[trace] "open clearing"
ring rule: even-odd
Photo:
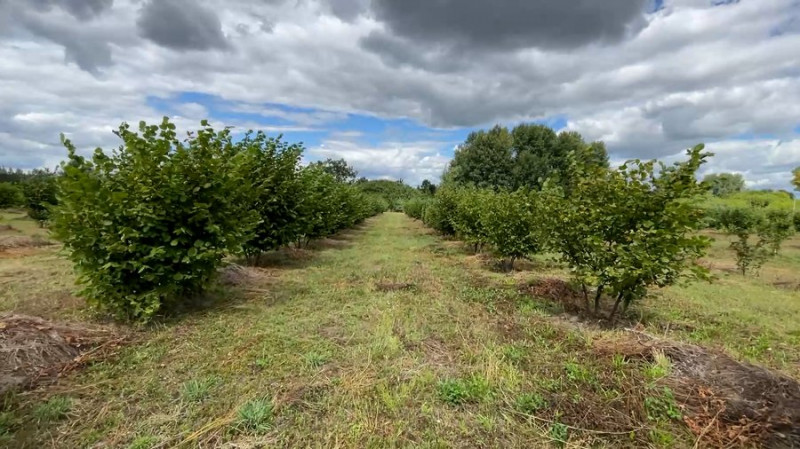
[[[567,314],[569,290],[559,281],[568,275],[559,265],[541,258],[524,264],[512,274],[494,272],[488,255],[470,255],[460,242],[444,241],[401,213],[385,213],[310,250],[277,253],[261,268],[227,269],[215,293],[202,300],[204,308],[143,329],[118,328],[95,362],[32,390],[6,394],[0,416],[0,444],[9,447],[360,447],[603,447],[782,446],[798,431],[800,357],[800,239],[788,240],[781,255],[767,264],[758,278],[736,275],[723,238],[716,243],[707,260],[718,280],[664,289],[634,308],[617,330]],[[74,297],[70,268],[53,247],[24,248],[0,252],[0,312],[24,314],[108,329]],[[736,423],[724,421],[742,405],[769,407],[770,412]],[[751,395],[734,391],[746,377]],[[773,375],[733,360],[769,367]],[[742,403],[719,402],[739,394]],[[705,384],[699,378],[718,369]],[[676,342],[702,345],[707,351]]]

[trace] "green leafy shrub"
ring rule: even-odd
[[[471,188],[459,189],[455,194],[455,210],[452,220],[452,224],[456,234],[461,239],[473,246],[474,251],[478,252],[481,248],[488,240],[488,228],[482,221],[485,215],[485,210],[493,199],[494,195],[492,191],[481,189]]]
[[[772,255],[777,255],[780,249],[782,243],[794,234],[794,226],[792,212],[781,210],[768,210],[765,215],[765,220],[761,228],[759,233],[766,242],[768,248]]]
[[[502,260],[503,269],[511,270],[516,259],[524,258],[541,251],[543,238],[542,233],[544,223],[540,214],[540,198],[537,192],[526,192],[521,190],[514,192],[501,192],[492,194],[483,201],[480,217],[480,222],[487,241],[492,245]]]
[[[83,294],[91,304],[110,310],[121,318],[147,320],[157,313],[181,304],[207,287],[226,254],[238,251],[251,234],[258,215],[245,209],[246,182],[239,174],[241,160],[233,144],[229,130],[216,132],[204,121],[201,129],[184,141],[177,140],[175,125],[165,118],[159,126],[149,126],[140,121],[138,134],[123,123],[116,133],[124,142],[119,149],[109,154],[97,148],[91,160],[79,156],[70,140],[62,139],[69,152],[69,162],[62,164],[64,174],[60,178],[61,201],[53,217],[53,234],[62,241],[78,272]]]
[[[661,165],[657,172],[655,162],[630,161],[617,170],[593,169],[581,174],[568,197],[554,188],[545,193],[543,216],[549,217],[548,226],[551,248],[560,253],[584,288],[584,296],[587,309],[589,305],[587,285],[596,285],[594,312],[598,312],[603,293],[609,293],[615,300],[609,317],[613,318],[620,304],[626,309],[630,303],[646,296],[649,287],[671,285],[682,277],[706,278],[709,272],[696,264],[710,243],[709,239],[695,233],[701,226],[702,213],[694,201],[704,190],[694,175],[709,155],[700,145],[688,151],[689,160],[668,167]]]
[[[248,180],[244,185],[252,187],[249,199],[248,208],[257,212],[260,218],[252,237],[244,246],[244,253],[253,263],[262,253],[296,241],[301,230],[298,224],[298,206],[303,200],[304,193],[299,187],[299,164],[303,149],[299,144],[288,144],[279,138],[269,138],[262,132],[258,132],[254,135],[249,134],[237,145],[243,153],[242,174]]]
[[[447,236],[455,235],[455,229],[453,225],[453,219],[456,213],[457,201],[457,193],[451,188],[444,187],[437,190],[433,200],[425,209],[425,213],[423,220],[426,225]]]
[[[405,201],[402,206],[404,212],[410,217],[418,220],[422,220],[425,215],[426,209],[432,200],[426,197],[421,197],[417,198],[413,198]]]
[[[779,211],[770,215],[772,220],[776,220],[780,223],[771,222],[762,211],[752,208],[731,208],[724,211],[720,216],[720,223],[723,231],[738,238],[729,245],[735,254],[737,268],[744,276],[749,271],[760,269],[769,258],[776,253],[783,239],[784,232],[781,231],[788,221]],[[754,234],[758,237],[755,241],[750,240]],[[785,221],[781,225],[780,221]]]
[[[23,192],[25,199],[25,206],[27,209],[29,217],[37,221],[42,225],[50,219],[51,210],[57,203],[57,197],[58,187],[56,174],[43,170],[39,170],[34,172],[31,176],[27,178],[23,184]]]
[[[7,182],[0,182],[0,208],[8,208],[22,205],[25,199],[23,195],[22,190],[18,185]]]

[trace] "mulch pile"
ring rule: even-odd
[[[672,360],[672,371],[665,381],[673,390],[676,398],[684,407],[684,421],[705,446],[725,448],[752,445],[774,448],[800,448],[800,383],[793,379],[758,366],[739,362],[722,353],[692,345],[674,343],[635,331],[629,331],[630,338],[608,342],[599,341],[595,344],[599,352],[620,353],[630,357],[652,359],[654,351],[661,351]]]
[[[33,316],[12,314],[0,316],[0,394],[12,389],[29,388],[44,382],[54,380],[64,373],[97,359],[106,357],[115,352],[126,340],[128,336],[122,335],[115,329],[98,327],[90,328],[83,326],[55,323]]]

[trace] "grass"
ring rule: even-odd
[[[231,285],[216,292],[225,300],[218,305],[140,330],[138,342],[121,350],[119,355],[62,378],[57,385],[20,394],[0,406],[0,446],[20,448],[57,447],[292,447],[592,447],[693,446],[695,438],[675,416],[675,401],[660,382],[671,368],[665,356],[652,362],[596,353],[592,342],[615,331],[579,327],[552,316],[561,310],[551,303],[518,293],[518,285],[537,276],[567,276],[558,264],[538,260],[511,274],[493,272],[482,257],[471,255],[457,242],[443,241],[400,213],[386,213],[351,231],[340,234],[298,263],[275,262],[252,270],[246,285]],[[724,270],[731,262],[721,241],[716,243],[710,259],[719,278],[715,284],[692,284],[661,290],[635,309],[648,332],[725,348],[732,354],[793,373],[800,356],[800,293],[775,282],[800,282],[792,273],[800,268],[800,239],[796,238],[755,277],[744,278]],[[13,258],[0,258],[0,309],[63,319],[95,319],[73,295],[70,269],[51,247]],[[414,285],[413,289],[380,289],[385,283]],[[67,399],[68,407],[50,406]]]
[[[39,424],[44,424],[60,420],[67,417],[73,406],[73,402],[71,398],[63,396],[54,396],[45,402],[40,403],[35,406],[32,411],[32,418]]]
[[[270,429],[273,416],[273,406],[271,400],[267,398],[260,398],[251,400],[243,404],[237,411],[236,429],[240,431],[254,433],[264,433]]]

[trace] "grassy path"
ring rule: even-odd
[[[604,446],[691,445],[694,441],[678,421],[644,408],[644,397],[661,400],[657,366],[595,355],[591,334],[559,325],[542,310],[542,306],[483,275],[455,245],[443,242],[400,213],[387,213],[326,243],[326,248],[305,259],[278,260],[269,268],[250,270],[242,283],[222,288],[227,300],[221,307],[191,314],[143,333],[142,342],[124,349],[119,358],[94,365],[45,390],[17,395],[12,411],[2,417],[15,431],[2,442],[12,447],[364,447],[540,447],[568,439],[568,447]]]

